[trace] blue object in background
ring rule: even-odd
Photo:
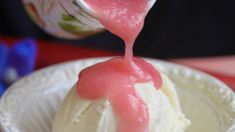
[[[6,46],[2,43],[0,43],[0,81],[2,79],[4,70],[6,68],[7,60],[8,50],[7,46]]]
[[[34,40],[30,38],[27,38],[23,40],[14,44],[13,46],[9,48],[4,43],[0,43],[0,96],[3,94],[7,87],[20,78],[32,72],[34,69],[35,64],[36,60],[37,49],[36,44]]]
[[[8,48],[2,43],[0,43],[0,96],[2,96],[3,92],[4,94],[5,89],[4,85],[3,85],[1,80],[3,79],[4,70],[6,67],[7,62]]]
[[[10,49],[9,54],[9,58],[8,56],[9,61],[8,63],[8,67],[13,68],[17,71],[19,76],[21,77],[28,74],[33,71],[35,65],[36,59],[35,61],[37,51],[36,47],[35,42],[33,39],[29,38],[25,39],[24,40],[17,43]]]
[[[4,86],[0,83],[0,96],[2,96],[5,90]]]

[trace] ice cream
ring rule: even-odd
[[[52,132],[116,132],[116,118],[112,106],[107,98],[100,98],[96,100],[91,100],[82,98],[78,96],[76,90],[76,85],[70,92],[65,99],[57,114],[55,119]],[[190,125],[190,121],[186,119],[184,115],[181,110],[178,98],[173,84],[163,72],[161,75],[163,79],[163,84],[161,89],[157,91],[152,83],[139,83],[135,85],[135,89],[137,93],[140,97],[146,104],[148,108],[149,116],[149,120],[148,132],[184,132],[189,125]]]
[[[133,57],[132,48],[135,40],[143,26],[145,16],[149,9],[148,0],[137,0],[133,1],[119,0],[101,0],[97,1],[91,0],[84,0],[88,7],[90,7],[93,14],[108,30],[123,39],[126,45],[125,50],[125,56],[111,59],[104,62],[101,62],[86,68],[80,72],[78,81],[72,91],[66,98],[64,103],[57,114],[53,127],[53,132],[129,132],[183,132],[190,122],[185,118],[180,109],[179,102],[173,86],[164,74],[162,76],[160,71],[153,67],[151,64],[140,58]]]

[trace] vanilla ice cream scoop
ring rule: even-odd
[[[76,87],[74,87],[67,96],[64,101],[56,115],[53,126],[52,132],[116,132],[116,119],[113,110],[112,106],[109,101],[105,98],[100,98],[96,100],[90,100],[82,98],[78,96],[76,91]],[[139,83],[135,85],[135,89],[137,93],[140,97],[146,104],[148,108],[149,116],[149,121],[148,132],[184,132],[189,125],[190,125],[190,121],[185,117],[181,110],[178,98],[173,84],[168,78],[165,74],[162,74],[163,84],[161,89],[157,90],[152,83]]]

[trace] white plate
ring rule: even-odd
[[[77,80],[77,75],[81,69],[85,67],[107,59],[108,58],[94,58],[92,59],[87,59],[69,62],[52,66],[35,72],[32,74],[22,79],[9,88],[0,101],[0,127],[3,132],[50,132],[53,118],[58,107],[66,94]],[[147,59],[155,66],[157,66],[165,72],[176,85],[180,99],[182,108],[187,117],[192,121],[192,125],[186,132],[235,132],[235,96],[233,91],[227,86],[220,81],[204,73],[186,67],[171,63],[152,59]]]

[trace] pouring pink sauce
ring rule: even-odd
[[[144,19],[147,13],[148,9],[148,5],[147,0],[84,0],[91,8],[95,13],[96,16],[103,25],[111,32],[116,35],[120,37],[124,40],[126,45],[125,54],[125,58],[115,58],[89,67],[85,69],[81,72],[79,76],[79,80],[77,84],[77,89],[78,95],[84,98],[89,99],[97,99],[101,97],[107,98],[112,105],[117,122],[117,132],[148,132],[148,126],[149,120],[148,109],[146,105],[137,94],[134,88],[135,83],[140,83],[153,82],[156,88],[160,88],[162,84],[162,80],[159,72],[150,64],[139,58],[133,57],[132,48],[135,40],[137,36],[143,27]]]

